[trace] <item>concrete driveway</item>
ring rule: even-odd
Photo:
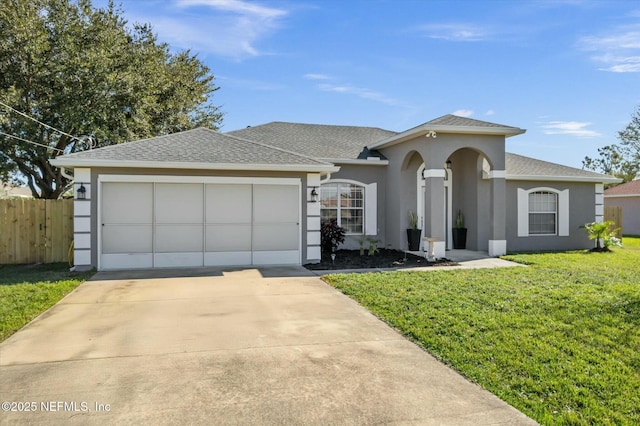
[[[77,424],[361,424],[450,424],[455,425],[536,424],[518,411],[441,364],[357,304],[302,268],[227,270],[158,271],[98,273],[47,312],[0,345],[0,399],[16,403],[8,408],[30,412],[4,411],[0,417],[2,423]]]

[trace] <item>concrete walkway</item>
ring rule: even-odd
[[[356,303],[301,267],[239,270],[144,271],[97,274],[48,311],[0,345],[0,394],[2,401],[30,403],[31,412],[3,411],[0,422],[14,424],[228,424],[232,425],[345,424],[529,425],[535,423],[490,393],[473,384],[407,340]]]

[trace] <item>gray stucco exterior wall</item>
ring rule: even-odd
[[[593,242],[589,240],[586,231],[579,226],[595,221],[595,183],[533,181],[524,181],[508,180],[506,184],[506,220],[507,248],[508,252],[525,251],[570,250],[593,247]],[[553,235],[518,237],[518,188],[529,190],[536,188],[550,188],[560,191],[569,190],[569,213],[568,222],[569,236],[563,236]]]

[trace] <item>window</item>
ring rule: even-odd
[[[518,237],[536,236],[557,236],[561,237],[570,235],[570,228],[569,189],[560,190],[550,187],[538,187],[529,189],[517,188],[517,233]]]
[[[533,192],[529,194],[529,235],[554,235],[557,231],[557,194],[552,192],[541,191],[537,192]]]
[[[365,188],[356,184],[346,183],[326,183],[321,186],[321,220],[323,224],[331,219],[337,219],[338,225],[344,228],[347,234],[364,234],[364,204]]]

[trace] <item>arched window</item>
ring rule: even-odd
[[[545,191],[529,192],[529,235],[555,235],[557,232],[557,214],[558,210],[557,193]]]
[[[321,222],[324,223],[332,219],[337,219],[338,225],[344,228],[347,234],[364,234],[365,200],[365,187],[353,183],[337,182],[335,183],[326,183],[321,185]]]
[[[559,236],[569,236],[569,189],[559,190],[554,188],[544,187],[528,189],[518,188],[517,193],[518,227],[518,237],[554,235]]]

